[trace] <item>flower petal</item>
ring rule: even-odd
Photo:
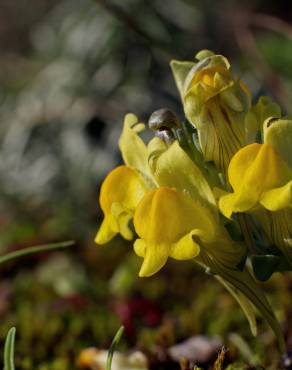
[[[146,242],[142,239],[137,239],[134,243],[134,250],[137,255],[138,256],[144,258],[145,256],[146,246]]]
[[[117,222],[118,228],[117,226],[117,231],[121,234],[124,239],[128,240],[132,240],[133,236],[133,233],[129,226],[129,221],[132,219],[133,215],[131,211],[129,210],[125,210],[125,206],[120,203],[114,202],[112,205],[111,209],[111,213],[113,217],[113,219]]]
[[[255,205],[257,201],[256,194],[251,193],[242,191],[240,194],[234,193],[225,195],[220,198],[219,203],[219,207],[222,214],[226,217],[230,219],[232,215],[232,213],[243,212],[247,211],[248,210]]]
[[[147,243],[147,246],[145,252],[144,260],[141,267],[139,274],[140,277],[147,277],[151,276],[160,270],[165,264],[168,258],[169,252],[169,245],[165,244],[157,244]]]
[[[133,236],[128,224],[133,215],[134,211],[136,207],[148,188],[144,179],[138,172],[131,168],[126,166],[120,166],[111,171],[104,181],[101,188],[100,195],[100,204],[105,216],[105,218],[97,234],[95,241],[99,244],[103,244],[107,242],[120,232],[123,237],[130,240]]]
[[[176,243],[172,245],[169,254],[169,256],[177,260],[185,260],[192,259],[196,257],[197,257],[200,252],[200,246],[196,243],[194,242],[193,237],[193,236],[196,232],[194,231],[184,236]]]
[[[270,144],[255,144],[248,145],[237,152],[231,160],[228,170],[229,181],[234,190],[234,193],[222,197],[219,202],[219,207],[222,213],[228,217],[234,212],[244,212],[249,210],[256,206],[258,202],[270,204],[271,206],[278,207],[286,201],[288,195],[285,189],[279,190],[277,194],[283,196],[277,206],[277,200],[273,201],[267,192],[275,188],[284,186],[291,178],[291,171],[288,166]]]
[[[201,230],[200,237],[208,241],[213,240],[217,229],[217,223],[212,213],[204,206],[196,202],[186,194],[177,191],[167,187],[160,187],[160,188],[150,191],[143,197],[136,210],[134,217],[134,225],[138,235],[147,242],[154,242],[158,244],[174,244],[185,235],[195,229]]]
[[[260,200],[260,203],[267,209],[271,211],[275,211],[280,210],[284,208],[292,206],[292,180],[285,185],[281,187],[275,188],[264,193],[263,194]]]
[[[161,187],[145,194],[138,206],[134,215],[134,224],[136,232],[141,238],[136,241],[134,247],[136,254],[145,258],[141,269],[140,276],[149,276],[155,273],[166,263],[168,256],[178,259],[191,259],[197,256],[200,250],[198,243],[206,243],[216,240],[217,225],[217,221],[209,210],[192,199],[188,195],[166,187]],[[199,242],[195,241],[193,237],[194,235]]]
[[[120,137],[119,144],[120,150],[122,154],[123,159],[126,165],[134,168],[139,171],[144,175],[150,177],[147,160],[147,148],[145,144],[138,134],[145,129],[145,125],[139,122],[137,117],[133,114],[126,114],[124,121],[124,125],[122,133]]]
[[[271,144],[255,144],[257,143],[248,145],[240,150],[233,158],[228,170],[229,181],[234,190],[241,188],[242,184],[246,184],[248,188],[252,188],[257,194],[261,194],[264,191],[283,185],[291,179],[291,172],[289,168]]]
[[[172,143],[170,147],[167,147],[159,138],[155,138],[148,144],[149,162],[149,166],[154,177],[159,186],[167,186],[172,187],[181,192],[186,192],[196,201],[200,201],[205,205],[214,211],[216,203],[211,189],[203,174],[197,165],[189,157],[176,141]]]
[[[110,216],[106,217],[105,217],[98,231],[94,241],[96,243],[101,245],[106,243],[112,239],[118,232],[118,228],[116,220],[115,220]]]

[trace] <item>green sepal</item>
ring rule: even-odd
[[[170,61],[170,65],[176,84],[177,87],[180,93],[182,99],[183,101],[184,91],[184,86],[186,78],[191,69],[195,66],[194,62],[186,62],[174,60]]]
[[[251,259],[253,270],[255,277],[260,281],[267,281],[272,275],[275,272],[291,271],[292,269],[290,264],[286,260],[284,256],[266,255],[253,255]]]

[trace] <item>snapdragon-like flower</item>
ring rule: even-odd
[[[150,276],[157,272],[166,262],[169,257],[179,260],[185,260],[194,258],[200,253],[200,244],[205,242],[209,239],[214,237],[214,229],[213,224],[205,208],[196,203],[187,195],[167,187],[159,187],[145,195],[137,208],[134,218],[134,224],[136,231],[140,238],[135,241],[134,247],[136,254],[144,258],[144,262],[140,271],[140,276]],[[194,237],[197,237],[198,242],[196,243]]]
[[[229,181],[233,189],[233,193],[222,196],[219,202],[219,206],[222,213],[227,217],[231,217],[232,213],[237,213],[248,212],[255,215],[260,221],[269,240],[280,249],[292,267],[292,264],[292,161],[291,156],[292,134],[292,120],[269,119],[265,121],[263,132],[265,142],[261,144],[254,143],[247,146],[238,151],[231,160],[228,170]]]
[[[149,172],[147,160],[147,147],[138,135],[139,132],[144,129],[144,125],[138,122],[137,117],[129,113],[125,118],[123,131],[120,140],[120,146],[124,161],[126,165],[117,167],[109,173],[102,185],[100,193],[100,204],[105,217],[95,239],[96,243],[101,244],[106,243],[119,233],[126,239],[131,240],[133,237],[133,233],[129,226],[130,221],[138,204],[148,189],[154,186]]]
[[[107,243],[110,240],[119,232],[125,239],[130,240],[133,238],[133,234],[129,227],[129,222],[132,218],[135,210],[138,204],[144,195],[147,189],[145,182],[140,174],[135,170],[130,167],[124,166],[120,166],[113,170],[106,178],[102,185],[100,195],[100,204],[105,216],[103,222],[95,239],[96,243],[101,244]]]
[[[245,116],[250,106],[250,92],[243,82],[237,77],[233,76],[230,65],[227,59],[221,55],[216,55],[209,51],[202,51],[197,54],[198,63],[174,61],[172,61],[171,65],[177,86],[180,92],[186,116],[198,131],[199,141],[202,152],[206,161],[213,161],[221,171],[226,172],[229,162],[236,151],[246,144],[245,121],[244,123]]]
[[[290,205],[291,201],[292,172],[288,165],[279,155],[272,145],[268,144],[259,144],[255,143],[247,146],[238,151],[232,159],[229,166],[228,173],[229,181],[234,191],[233,193],[226,195],[221,198],[219,203],[220,209],[226,217],[230,217],[233,212],[245,212],[254,208],[259,204],[270,211],[274,211],[282,209]]]

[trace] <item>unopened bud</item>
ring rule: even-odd
[[[180,124],[179,123],[178,119],[174,113],[170,109],[163,108],[153,112],[150,117],[148,122],[149,128],[155,131],[155,135],[165,142],[165,143],[169,145],[176,139],[172,130],[178,128]]]
[[[180,125],[177,116],[170,110],[166,108],[162,108],[153,112],[150,117],[148,122],[149,126],[149,128],[156,131],[159,130],[171,129],[178,128]]]

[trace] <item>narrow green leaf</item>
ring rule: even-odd
[[[222,282],[221,283],[230,293],[237,301],[241,307],[249,323],[251,332],[252,332],[253,336],[257,336],[257,328],[256,319],[252,304],[245,295],[240,292],[236,287],[230,284],[221,277],[217,275],[216,277],[218,281]]]
[[[268,301],[263,293],[259,288],[256,283],[255,279],[251,276],[248,270],[246,269],[242,271],[235,269],[230,268],[221,264],[216,260],[211,258],[208,254],[201,251],[200,258],[204,264],[208,266],[215,273],[222,277],[226,282],[234,287],[244,295],[259,311],[262,315],[267,321],[274,332],[278,341],[280,351],[285,354],[286,346],[285,341],[283,335],[282,329]]]
[[[4,370],[15,370],[14,361],[14,347],[16,330],[15,327],[12,327],[9,331],[6,338],[5,342],[4,351]]]
[[[124,326],[121,326],[115,335],[115,336],[113,340],[109,349],[108,354],[106,366],[106,370],[111,370],[112,361],[115,349],[121,338],[123,334],[124,330]]]
[[[11,252],[4,255],[0,256],[0,264],[4,263],[17,258],[28,255],[41,252],[44,252],[60,248],[65,248],[70,246],[74,244],[76,242],[72,241],[66,241],[64,242],[54,243],[37,246],[31,247]]]

